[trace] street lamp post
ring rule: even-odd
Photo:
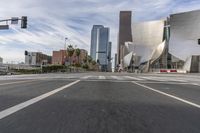
[[[68,49],[67,48],[67,44],[66,43],[68,39],[67,36],[65,39],[64,50]]]

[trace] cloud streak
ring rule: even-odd
[[[58,50],[64,47],[64,38],[66,37],[70,38],[71,43],[78,45],[78,47],[86,49],[89,51],[91,30],[94,24],[102,24],[107,27],[110,27],[111,33],[111,40],[113,43],[113,53],[117,52],[117,41],[119,13],[120,10],[129,10],[133,11],[133,16],[135,21],[141,21],[165,18],[171,13],[178,12],[186,11],[196,9],[200,9],[200,2],[197,0],[128,0],[124,1],[120,0],[74,0],[22,0],[10,0],[9,5],[6,0],[1,0],[0,19],[8,18],[16,16],[28,15],[28,30],[22,30],[18,24],[18,26],[12,25],[10,31],[0,31],[0,55],[4,58],[5,62],[9,62],[13,60],[20,61],[24,61],[24,50],[41,51],[50,55],[52,50]]]

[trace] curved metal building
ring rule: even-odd
[[[124,65],[124,67],[129,67],[131,64],[132,66],[131,62],[134,63],[134,66],[140,66],[141,64],[145,64],[145,67],[148,69],[146,70],[147,72],[149,68],[148,64],[150,65],[152,64],[160,58],[164,51],[166,47],[166,43],[164,35],[165,24],[165,20],[160,20],[156,21],[150,21],[146,22],[134,23],[132,25],[132,34],[133,42],[127,42],[125,45],[125,49],[130,53],[125,56],[124,57],[123,61]]]
[[[124,52],[123,60],[122,64],[124,68],[132,67],[130,66],[135,66],[139,67],[144,72],[155,69],[181,69],[188,72],[200,72],[200,9],[195,11],[175,14],[170,15],[170,17],[165,20],[161,20],[135,23],[132,24],[132,41],[127,41],[123,47],[122,51],[127,51],[127,53]]]
[[[169,53],[176,57],[184,62],[184,66],[183,69],[184,69],[191,72],[195,70],[197,72],[199,68],[199,61],[197,56],[199,56],[200,54],[200,10],[196,10],[198,11],[193,11],[189,12],[181,13],[170,15],[170,32],[171,34],[169,44]],[[194,58],[197,57],[196,59]],[[196,66],[195,64],[196,62]]]
[[[135,46],[135,50],[134,50],[136,55],[141,57],[141,59],[140,63],[143,63],[148,61],[151,60],[155,50],[156,50],[159,45],[163,43],[164,39],[163,40],[164,32],[165,20],[159,20],[157,21],[153,21],[137,23],[133,23],[132,27],[133,41],[133,45]],[[158,54],[157,56],[159,56]]]

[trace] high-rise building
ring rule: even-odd
[[[125,42],[132,42],[132,27],[131,29],[132,21],[132,12],[130,11],[120,11],[119,29],[118,48],[118,64],[121,64],[121,60],[122,61],[124,56],[129,53],[128,52],[128,51],[125,50],[124,45],[125,47]]]
[[[117,61],[118,56],[119,55],[115,54],[115,59],[114,70],[117,71],[118,59]]]
[[[112,59],[112,56],[111,58],[112,52],[112,42],[109,42],[108,47],[108,51],[107,55],[109,56],[107,56],[108,62],[108,71],[111,72],[112,70],[112,61],[111,63]]]
[[[96,62],[98,59],[98,61],[101,66],[101,68],[104,72],[107,69],[107,67],[106,69],[108,63],[107,54],[108,49],[109,37],[109,28],[100,28],[98,34],[97,48],[96,53]]]
[[[96,54],[97,44],[98,40],[97,42],[98,36],[97,38],[98,34],[98,30],[101,28],[105,28],[101,25],[94,25],[92,29],[91,36],[91,44],[90,51],[90,55],[94,61],[95,59],[96,61]]]
[[[109,43],[109,28],[107,28],[101,25],[94,25],[92,30],[91,39],[91,49],[90,54],[93,59],[94,60],[99,63],[100,67],[101,65],[101,70],[103,71],[107,71],[108,63],[108,55],[109,51],[108,53]]]
[[[0,57],[0,64],[3,64],[3,58]]]
[[[108,47],[108,60],[111,61],[112,48],[112,42],[109,42]]]

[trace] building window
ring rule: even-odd
[[[198,39],[198,45],[200,45],[200,39]]]

